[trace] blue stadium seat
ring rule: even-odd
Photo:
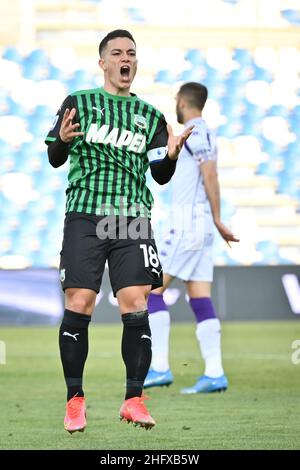
[[[17,227],[12,226],[12,220],[10,220],[18,217],[14,214],[12,213],[9,215],[8,213],[5,217],[1,210],[1,217],[0,232],[0,236],[3,237],[7,237],[11,238],[13,234],[17,231]]]
[[[18,49],[12,46],[9,46],[5,48],[2,54],[2,58],[19,64],[21,63],[23,59]]]
[[[21,104],[15,101],[9,96],[7,98],[7,102],[8,108],[7,113],[8,115],[12,115],[24,118],[27,118],[28,114],[28,110]]]
[[[237,120],[230,120],[226,123],[221,125],[217,130],[217,135],[220,136],[226,137],[230,139],[234,138],[241,134],[241,130],[243,129],[243,125],[241,120],[239,119],[235,119]]]
[[[222,0],[223,2],[228,3],[234,5],[238,4],[240,1],[241,0]]]
[[[207,82],[211,83],[220,82],[224,80],[224,74],[222,73],[218,70],[212,67],[207,64],[205,64],[205,78]]]
[[[284,118],[288,118],[289,114],[289,112],[288,108],[282,105],[272,105],[267,111],[267,116],[279,116]]]
[[[212,99],[218,102],[226,95],[226,90],[224,85],[223,82],[219,82],[221,83],[215,83],[210,85],[208,95],[209,99]],[[205,85],[205,80],[203,82]]]
[[[36,48],[38,49],[33,49],[30,54],[27,55],[24,60],[26,64],[27,63],[33,65],[39,64],[49,65],[49,57],[45,50],[41,48]]]
[[[291,115],[300,119],[300,106],[299,104],[295,106],[291,111]]]
[[[251,66],[243,66],[238,69],[232,70],[227,79],[226,80],[226,84],[230,85],[230,87],[235,87],[244,84],[250,80],[253,76],[253,67]]]
[[[83,89],[93,88],[95,83],[94,81],[95,79],[92,74],[88,73],[86,70],[82,69],[77,69],[79,70],[76,70],[71,79],[67,80],[65,83],[68,88],[71,92],[78,90]]]
[[[23,67],[23,76],[27,79],[31,80],[36,81],[44,80],[49,78],[49,71],[48,67],[42,64],[33,64],[35,65],[28,64],[24,64]]]
[[[35,176],[40,170],[44,156],[42,155],[32,153],[32,156],[28,155],[27,156],[23,154],[22,150],[21,150],[16,153],[15,158],[15,171],[25,173],[32,177],[33,181]]]
[[[253,68],[253,72],[254,74],[252,79],[257,80],[261,80],[270,83],[273,81],[273,74],[268,70],[258,66],[258,65],[255,64]]]
[[[261,120],[265,115],[265,110],[259,106],[250,102],[247,100],[244,101],[245,109],[245,115],[248,117],[250,117],[257,120]]]
[[[263,152],[266,152],[270,157],[271,158],[278,157],[282,157],[283,151],[283,147],[277,144],[277,143],[264,138],[261,138],[260,141]]]
[[[33,115],[29,116],[28,117],[28,130],[35,136],[40,136],[41,138],[45,138],[45,137],[48,133],[51,126],[51,120],[47,117],[41,117]]]
[[[155,80],[157,82],[169,84],[175,83],[176,77],[172,71],[166,69],[164,70],[160,70],[156,73]]]
[[[49,106],[43,105],[39,105],[35,107],[33,114],[36,117],[42,118],[47,117],[45,118],[49,119],[53,118],[53,110]]]
[[[183,70],[179,75],[178,77],[178,81],[187,82],[193,81],[194,82],[200,82],[202,79],[203,74],[203,70],[198,67],[194,67],[192,68],[187,70]],[[174,77],[170,75],[170,81],[171,79],[171,84],[174,79]],[[156,80],[159,81],[161,80]]]
[[[34,49],[28,56],[23,59],[22,65],[23,73],[24,77],[33,80],[37,81],[49,78],[49,70],[50,64],[49,57],[43,49]]]
[[[40,238],[41,248],[44,252],[48,252],[52,251],[54,254],[58,254],[61,248],[61,244],[63,232],[63,224],[55,224],[51,226],[50,225],[48,230],[42,233]]]
[[[271,158],[271,159],[265,162],[260,163],[257,168],[255,173],[258,175],[263,175],[272,177],[276,177],[278,173],[278,170],[276,162]]]
[[[251,118],[244,117],[242,123],[242,129],[241,134],[246,135],[250,135],[259,139],[261,136],[262,129],[261,124],[261,122]]]
[[[289,124],[292,131],[293,132],[298,136],[300,136],[300,128],[299,124],[300,120],[300,105],[296,105],[290,112],[288,119]]]
[[[186,53],[184,58],[195,66],[203,65],[205,63],[205,59],[200,49],[192,48],[193,49],[188,49]]]
[[[128,7],[127,10],[129,18],[135,23],[143,23],[145,22],[145,18],[142,13],[140,9],[141,8],[133,7]]]
[[[0,140],[0,174],[3,174],[15,170],[16,160],[16,155],[13,147],[8,144],[7,142]]]
[[[1,165],[1,158],[3,158],[5,156],[11,156],[14,152],[14,148],[9,143],[4,140],[0,139],[0,156],[1,154],[0,163]]]
[[[234,119],[239,118],[244,115],[246,109],[244,103],[243,99],[233,99],[233,97],[226,94],[225,94],[223,98],[220,99],[220,103],[223,116],[224,115],[230,120]]]
[[[300,141],[297,139],[296,141],[289,144],[286,149],[283,153],[284,164],[286,170],[292,171],[299,176],[300,174]]]
[[[274,242],[269,240],[265,240],[258,242],[256,245],[256,250],[262,253],[262,258],[259,262],[254,263],[259,265],[266,264],[277,264],[280,258],[279,253],[278,245]]]
[[[240,64],[241,67],[245,67],[253,64],[253,59],[251,54],[249,50],[248,49],[240,48],[235,48],[233,51],[232,58]]]
[[[51,80],[56,80],[62,82],[66,81],[66,76],[64,71],[57,67],[51,64],[50,65],[48,69],[48,79]]]
[[[245,108],[244,113],[242,117],[243,128],[242,129],[242,133],[248,135],[252,135],[258,137],[260,136],[262,127],[262,120],[265,115],[265,111],[258,106],[253,104],[246,100],[243,103]]]
[[[287,194],[300,200],[300,172],[298,177],[297,175],[287,169],[284,169],[284,170],[280,172],[278,176],[279,182],[277,190],[277,192]]]
[[[300,130],[299,121],[299,117],[291,113],[288,118],[289,126],[290,130],[298,137],[300,137]]]
[[[221,202],[221,206],[222,220],[227,220],[225,219],[231,220],[232,216],[234,215],[236,211],[236,207],[228,200],[222,199]]]
[[[16,236],[12,238],[13,245],[12,248],[13,251],[18,254],[22,254],[26,255],[27,252],[35,251],[35,241],[38,240],[38,235],[36,235],[36,231],[32,232],[28,229],[27,233],[25,230],[20,230],[16,232]],[[31,225],[30,223],[29,228]]]
[[[213,256],[216,261],[217,265],[240,265],[241,263],[237,260],[231,257],[228,253],[226,249],[226,245],[225,241],[221,238],[217,231],[215,231],[215,241],[213,249]]]
[[[294,26],[300,26],[300,12],[299,10],[291,9],[283,9],[285,10],[281,10],[281,14],[284,19]]]

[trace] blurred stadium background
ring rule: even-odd
[[[225,268],[237,266],[249,285],[259,277],[259,286],[273,291],[271,286],[281,293],[280,314],[300,313],[299,273],[300,255],[300,14],[299,0],[186,0],[184,4],[170,0],[62,0],[58,1],[32,0],[0,0],[0,44],[1,50],[0,69],[0,266],[3,279],[0,297],[2,323],[8,321],[6,310],[19,308],[9,291],[24,293],[25,304],[37,313],[44,301],[43,312],[47,311],[47,298],[55,299],[51,308],[59,314],[59,287],[49,295],[50,280],[46,276],[43,284],[40,269],[57,268],[62,235],[68,163],[56,170],[48,164],[44,138],[62,101],[67,94],[78,89],[102,86],[102,75],[97,65],[99,40],[109,31],[119,27],[129,29],[137,40],[139,69],[132,90],[162,110],[177,130],[173,96],[184,81],[201,81],[209,88],[209,98],[204,117],[218,135],[219,157],[219,171],[222,193],[222,211],[224,219],[242,239],[239,245],[229,250],[220,237],[216,236],[215,255],[217,280],[236,271]],[[153,221],[157,229],[168,215],[169,188],[159,186],[148,180],[156,199]],[[31,282],[45,286],[39,302],[34,300],[37,290]],[[271,304],[277,304],[271,299],[257,308],[274,313]],[[223,303],[221,280],[214,295],[219,295],[219,303]],[[248,279],[248,267],[256,267]],[[272,266],[266,271],[260,271],[259,266]],[[284,274],[291,276],[281,283]]]
[[[1,410],[0,449],[98,449],[159,449],[299,449],[300,268],[300,0],[126,0],[0,0],[0,364]],[[119,353],[121,328],[118,311],[106,275],[98,299],[95,321],[118,322],[113,325],[92,325],[90,332],[90,351],[85,373],[85,388],[88,398],[89,426],[85,434],[70,438],[62,427],[65,391],[57,342],[57,327],[38,328],[37,324],[58,324],[64,309],[57,273],[63,226],[67,164],[55,170],[48,163],[44,138],[64,97],[75,89],[102,86],[102,76],[97,66],[99,41],[108,31],[120,27],[130,30],[137,41],[139,68],[132,90],[161,109],[174,127],[179,130],[174,111],[174,95],[183,81],[201,81],[210,88],[205,117],[218,136],[223,218],[241,238],[240,244],[229,250],[217,235],[215,250],[216,269],[213,295],[220,318],[234,321],[223,322],[223,359],[231,388],[224,394],[187,397],[179,394],[180,388],[193,383],[202,366],[194,334],[193,319],[180,284],[175,284],[166,294],[166,301],[171,308],[173,319],[191,321],[175,324],[171,330],[171,364],[176,383],[169,389],[150,390],[150,407],[159,425],[149,434],[132,427],[118,425],[117,416],[123,393],[124,367]],[[155,196],[154,225],[158,231],[168,215],[169,187],[160,187],[148,179]],[[19,328],[14,325],[33,325],[35,328]]]

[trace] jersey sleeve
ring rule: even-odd
[[[155,162],[159,162],[163,160],[167,154],[168,149],[167,144],[168,140],[167,123],[165,119],[164,115],[161,115],[159,119],[153,136],[147,148],[147,153],[148,159],[150,164]]]
[[[208,161],[217,161],[217,148],[215,135],[205,126],[196,126],[193,130],[191,136],[187,140],[184,145],[189,154],[193,157],[196,162],[200,165]]]
[[[66,109],[69,108],[70,110],[74,107],[74,100],[73,98],[70,94],[64,101],[58,111],[54,119],[52,126],[49,131],[45,140],[45,143],[48,145],[52,142],[56,141],[59,135],[59,132],[62,120]]]

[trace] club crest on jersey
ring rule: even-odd
[[[147,122],[145,117],[144,116],[135,114],[134,117],[134,124],[138,127],[144,129],[146,129],[147,125]]]

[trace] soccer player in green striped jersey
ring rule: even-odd
[[[136,44],[131,34],[124,30],[115,30],[108,34],[99,45],[99,65],[104,74],[104,84],[102,88],[74,92],[65,99],[46,138],[49,160],[52,166],[59,167],[69,158],[70,164],[69,170],[63,244],[61,253],[60,276],[65,296],[65,311],[59,334],[60,353],[68,392],[64,426],[68,432],[83,431],[86,425],[85,400],[82,384],[83,371],[88,352],[88,327],[100,287],[106,261],[108,261],[110,279],[114,294],[117,298],[123,322],[122,355],[126,369],[126,396],[120,410],[120,418],[149,429],[156,424],[146,408],[142,394],[144,381],[151,362],[151,333],[148,320],[147,299],[151,289],[162,286],[162,271],[151,229],[150,220],[153,197],[146,184],[145,174],[150,165],[152,177],[160,184],[166,184],[174,173],[179,152],[192,131],[191,127],[179,136],[174,136],[172,128],[168,126],[162,113],[129,91],[137,70]]]

